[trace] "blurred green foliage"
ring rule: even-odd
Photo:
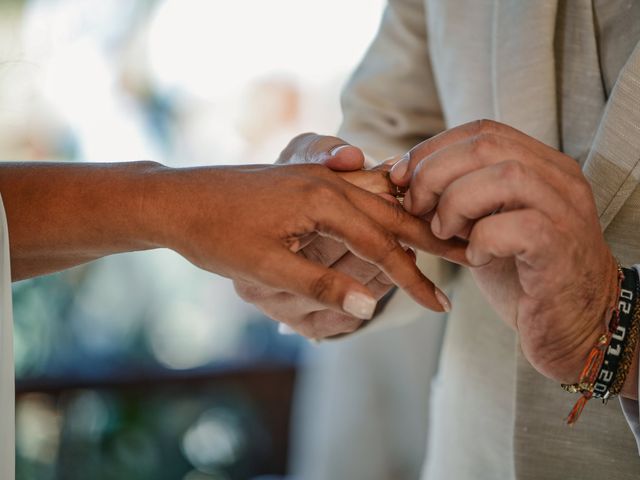
[[[189,472],[198,472],[197,479],[249,479],[261,473],[274,473],[274,441],[267,429],[259,407],[241,390],[209,385],[185,390],[174,388],[155,390],[151,393],[86,390],[67,392],[59,397],[41,394],[24,396],[18,408],[18,426],[32,431],[18,433],[17,480],[54,479],[130,480],[151,478],[161,480],[188,478]],[[28,426],[38,419],[40,427]]]

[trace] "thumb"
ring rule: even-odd
[[[333,170],[340,171],[348,171],[361,170],[364,166],[365,159],[362,151],[358,148],[349,144],[338,137],[319,135],[312,133],[307,133],[294,138],[285,149],[282,153],[277,163],[282,164],[289,164],[312,163],[321,164]]]
[[[332,170],[339,171],[351,171],[360,170],[364,168],[365,159],[362,151],[358,148],[343,142],[340,144],[335,146],[330,150],[328,156],[320,162]],[[340,139],[333,137],[328,137],[339,141]]]

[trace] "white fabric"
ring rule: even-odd
[[[13,330],[12,307],[11,284],[8,231],[6,217],[1,197],[0,198],[0,479],[5,480],[14,478],[15,450],[14,446],[15,440],[15,399],[13,349]]]

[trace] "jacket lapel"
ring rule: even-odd
[[[555,148],[559,148],[554,43],[558,0],[529,2],[518,0],[494,0],[494,43],[492,47],[494,112],[496,120],[513,126]],[[607,227],[640,181],[640,43],[622,70],[610,97],[584,168],[584,173],[591,183],[603,230]]]
[[[493,70],[493,90],[495,118],[499,121],[510,125],[557,149],[559,144],[558,133],[554,45],[557,5],[557,0],[533,1],[511,0],[494,0]]]
[[[640,43],[639,43],[621,72],[609,99],[592,147],[584,168],[584,172],[591,184],[603,230],[608,226],[640,181]]]

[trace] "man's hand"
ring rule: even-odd
[[[430,217],[433,234],[442,239],[458,237],[468,240],[467,255],[474,276],[491,304],[507,323],[517,329],[524,354],[538,371],[553,379],[568,383],[575,382],[596,339],[606,328],[606,310],[616,302],[617,270],[615,261],[602,234],[591,189],[575,160],[508,126],[490,121],[479,121],[455,128],[418,145],[393,168],[391,178],[398,186],[410,186],[403,205],[413,215]],[[624,388],[628,394],[637,395],[637,387],[629,385]],[[638,375],[631,373],[627,383],[633,382]]]
[[[288,325],[300,333],[311,338],[323,338],[354,331],[362,324],[363,320],[322,306],[315,302],[299,296],[252,282],[235,281],[236,290],[246,300],[257,305],[265,314]],[[281,154],[277,164],[320,164],[337,171],[350,171],[344,178],[362,188],[389,200],[395,202],[390,192],[370,181],[369,175],[363,175],[364,157],[360,150],[335,137],[306,134],[295,138]],[[303,247],[299,252],[300,256],[352,277],[366,286],[377,301],[393,288],[394,284],[379,267],[362,259],[351,252],[344,243],[328,237],[314,235],[308,237]],[[448,306],[446,297],[438,291],[439,301]],[[414,252],[408,251],[408,255],[412,256]]]

